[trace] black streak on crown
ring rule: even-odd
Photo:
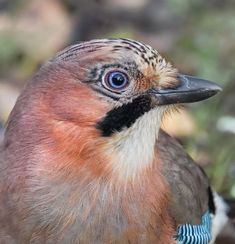
[[[96,128],[102,131],[102,136],[107,137],[111,135],[115,132],[121,131],[124,127],[128,128],[141,116],[152,108],[151,105],[151,97],[145,95],[136,98],[131,102],[127,104],[125,104],[120,107],[115,108],[107,113],[105,117],[99,122],[97,123]]]

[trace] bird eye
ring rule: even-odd
[[[107,73],[104,78],[103,83],[106,88],[110,90],[119,92],[124,90],[129,84],[129,80],[128,75],[121,71],[111,71]]]

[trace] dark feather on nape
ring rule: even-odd
[[[128,128],[141,116],[152,108],[151,102],[151,98],[149,96],[143,95],[145,96],[140,96],[136,98],[129,103],[123,105],[119,107],[115,108],[108,112],[104,118],[100,121],[97,123],[96,128],[100,130],[102,132],[102,136],[107,137],[112,135],[113,133],[121,131],[124,128]]]

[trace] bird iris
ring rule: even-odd
[[[107,73],[104,78],[104,86],[108,89],[114,91],[121,91],[125,89],[128,85],[129,83],[129,79],[127,75],[124,72],[120,71],[111,71]]]

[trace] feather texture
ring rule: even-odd
[[[208,192],[209,182],[205,174],[184,151],[178,142],[160,130],[162,117],[170,111],[173,105],[184,92],[175,95],[175,91],[181,86],[186,89],[179,77],[178,71],[170,64],[154,49],[142,43],[126,39],[101,39],[78,44],[65,49],[44,65],[26,87],[17,101],[8,121],[3,143],[0,148],[0,243],[46,243],[50,244],[59,243],[129,243],[154,243],[158,244],[193,243],[207,243],[210,238],[210,216],[208,212],[210,208]],[[117,70],[122,72],[128,80],[128,85],[122,90],[107,89],[103,84],[106,74]],[[170,102],[167,98],[167,94],[173,95]],[[187,100],[191,96],[186,94]]]

